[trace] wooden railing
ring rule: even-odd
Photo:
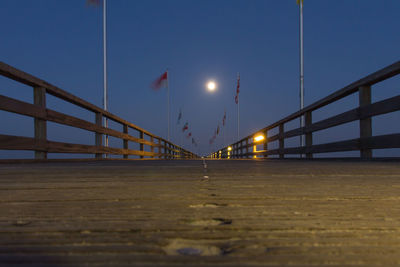
[[[28,137],[5,135],[0,133],[0,150],[31,150],[35,151],[35,159],[47,159],[47,153],[54,153],[94,154],[96,158],[103,158],[105,154],[121,155],[126,159],[131,155],[135,155],[141,158],[157,158],[162,159],[193,158],[198,156],[129,122],[122,119],[96,106],[38,78],[14,68],[0,61],[0,74],[11,79],[26,85],[33,87],[34,102],[33,104],[14,99],[6,96],[0,95],[0,110],[6,111],[23,115],[29,116],[34,118],[34,138]],[[47,139],[47,121],[70,126],[86,130],[95,133],[94,140],[94,145],[75,144],[51,141]],[[94,113],[94,122],[88,121],[53,110],[46,108],[46,93],[85,109]],[[122,148],[114,148],[103,145],[103,135],[115,137],[122,140]],[[121,131],[101,126],[104,117],[121,125]],[[129,142],[138,143],[140,148],[138,150],[128,149]],[[127,133],[129,128],[138,132],[139,137],[135,137]]]
[[[400,110],[400,95],[386,99],[382,101],[371,103],[371,86],[396,75],[400,74],[400,61],[395,63],[372,74],[345,87],[291,115],[268,126],[226,147],[220,149],[210,154],[209,157],[214,158],[234,158],[267,157],[270,155],[276,155],[283,159],[288,154],[297,154],[306,155],[306,158],[313,158],[313,154],[321,153],[353,151],[360,150],[360,158],[367,159],[372,158],[372,149],[400,148],[400,134],[393,134],[377,136],[372,136],[372,117]],[[336,142],[314,145],[313,142],[313,133],[319,131],[354,121],[359,121],[359,138]],[[312,122],[312,112],[354,93],[359,93],[359,107],[317,122]],[[285,148],[285,139],[305,135],[305,146]],[[285,124],[301,117],[304,116],[305,122],[305,126],[287,131],[285,131]],[[278,142],[278,148],[269,150],[267,145],[272,142]],[[278,134],[269,136],[267,132],[278,129]],[[263,140],[256,142],[255,137],[259,135],[265,136]],[[263,148],[257,150],[257,146],[262,146]]]

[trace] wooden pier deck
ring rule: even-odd
[[[358,161],[240,160],[206,160],[207,170],[203,160],[149,160],[145,161],[116,161],[60,162],[13,164],[0,164],[0,265],[65,266],[109,265],[114,266],[184,266],[213,266],[288,265],[300,266],[318,265],[341,266],[374,265],[391,266],[400,265],[400,165],[398,161]]]

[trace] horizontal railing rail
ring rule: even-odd
[[[372,86],[380,82],[388,79],[400,74],[400,60],[393,64],[363,78],[300,110],[274,123],[263,128],[228,146],[211,153],[208,157],[215,158],[234,158],[267,157],[271,155],[277,155],[282,158],[289,154],[305,154],[307,158],[313,158],[313,154],[322,153],[353,151],[360,150],[360,158],[367,159],[372,158],[372,149],[400,148],[400,134],[395,134],[376,136],[372,136],[372,117],[393,112],[400,110],[400,95],[389,98],[375,103],[371,103],[371,90]],[[337,142],[314,145],[313,142],[313,133],[354,121],[359,121],[359,138]],[[328,118],[317,122],[312,122],[312,113],[321,108],[355,93],[359,93],[359,107]],[[297,136],[305,136],[305,146],[285,148],[285,139]],[[305,123],[303,127],[285,131],[285,124],[301,117],[304,116]],[[268,144],[272,142],[279,142],[277,149],[268,150]],[[269,136],[268,132],[278,128],[278,134]],[[256,141],[255,137],[259,135],[262,136],[260,141]],[[262,145],[264,149],[256,150],[259,145]]]
[[[180,158],[194,158],[199,156],[143,129],[109,112],[63,90],[40,79],[4,63],[0,61],[0,75],[4,76],[26,85],[33,87],[34,104],[14,99],[0,94],[0,110],[27,116],[34,118],[34,137],[15,136],[0,134],[0,150],[31,150],[35,151],[35,159],[47,159],[48,153],[94,154],[96,158],[103,158],[106,154],[120,155],[127,159],[131,155],[135,155],[141,158],[177,159]],[[48,121],[89,131],[95,133],[94,145],[76,144],[51,141],[47,139],[47,123]],[[53,110],[46,107],[46,93],[85,109],[95,114],[94,122],[92,122]],[[102,145],[104,135],[122,139],[122,148],[115,148]],[[104,117],[119,124],[123,127],[121,132],[101,125]],[[133,142],[139,144],[139,150],[128,149],[129,142]],[[137,131],[139,137],[132,136],[128,132],[129,128]],[[145,151],[145,146],[149,147],[150,151]],[[151,140],[145,140],[146,137]]]

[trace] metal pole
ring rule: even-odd
[[[170,96],[169,79],[169,73],[167,68],[167,70],[167,100],[167,115],[168,131],[168,141],[170,141]]]
[[[303,35],[303,0],[299,1],[300,15],[300,66],[300,109],[304,109],[304,56]],[[300,135],[300,146],[303,147],[304,145],[304,135]],[[304,116],[300,116],[300,127],[304,127]]]
[[[238,100],[237,107],[237,117],[238,121],[237,126],[237,140],[239,140],[240,132],[239,133],[240,125],[240,120],[239,105],[240,101],[239,100],[239,94],[237,93]],[[241,79],[240,78],[240,74],[238,71],[237,76],[237,80]]]
[[[106,25],[106,0],[103,0],[103,78],[104,76],[103,84],[104,88],[103,93],[104,93],[103,98],[103,107],[106,112],[107,110],[107,104],[108,100],[107,91],[107,51],[106,42],[107,38]],[[104,124],[107,129],[108,127],[108,119],[104,117]],[[108,144],[108,135],[105,135],[105,145],[107,148]],[[107,158],[107,153],[106,156]]]
[[[225,125],[223,125],[223,147],[225,147],[226,143],[226,129],[225,131],[226,124],[227,123],[226,120],[226,107],[224,110],[224,119],[225,117],[224,123]]]

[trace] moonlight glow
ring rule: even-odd
[[[214,91],[216,89],[216,85],[215,82],[211,81],[209,83],[208,81],[207,88],[209,91]]]

